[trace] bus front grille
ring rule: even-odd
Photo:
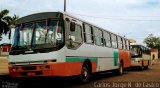
[[[26,67],[22,67],[23,70],[36,70],[36,66],[28,66]]]

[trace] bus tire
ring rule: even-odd
[[[145,71],[146,70],[150,68],[147,66],[144,67]]]
[[[80,78],[80,79],[82,83],[86,83],[89,82],[90,78],[90,74],[91,74],[89,67],[87,64],[84,64],[82,67]]]
[[[144,66],[145,71],[146,70],[150,68],[148,67],[149,65],[149,60],[148,63],[148,65],[146,66]]]
[[[119,65],[118,74],[121,75],[124,73],[123,62],[121,61]]]
[[[140,66],[140,71],[144,70],[145,69],[144,62],[142,59],[142,66]]]

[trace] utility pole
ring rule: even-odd
[[[64,0],[64,12],[66,12],[66,0]]]

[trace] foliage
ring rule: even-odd
[[[5,9],[1,11],[0,12],[0,39],[2,39],[1,35],[2,37],[2,34],[6,34],[11,31],[9,30],[14,27],[15,27],[15,21],[20,17],[16,15],[12,16],[14,17],[8,16],[9,12],[9,10]]]
[[[145,37],[144,42],[147,46],[147,47],[151,48],[155,48],[158,49],[159,52],[160,50],[160,37],[155,36],[152,34],[151,34],[146,38]],[[160,56],[160,51],[159,53]]]
[[[153,34],[151,34],[146,38],[144,39],[144,43],[148,46],[146,47],[155,48],[159,48],[160,46],[160,37],[153,36]]]
[[[9,31],[9,23],[12,18],[9,16],[7,16],[9,12],[9,10],[5,9],[6,10],[2,10],[0,13],[0,35],[4,34],[2,33],[7,34],[7,31]]]

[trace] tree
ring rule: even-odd
[[[149,36],[148,37],[144,39],[144,43],[148,46],[146,47],[153,48],[158,48],[159,50],[160,46],[160,37],[153,36],[153,34],[149,34]]]
[[[9,24],[9,29],[10,27],[9,34],[9,40],[11,37],[11,29],[14,28],[15,28],[17,18],[18,20],[19,18],[19,16],[18,16],[14,14],[14,15],[10,21]]]
[[[0,13],[0,38],[2,34],[8,34],[6,33],[10,30],[9,25],[10,22],[12,18],[9,16],[8,17],[9,10],[5,9],[6,10],[2,10]]]
[[[8,16],[9,12],[9,10],[5,9],[1,11],[0,14],[0,41],[2,38],[2,34],[6,34],[11,31],[10,30],[10,29],[15,27],[15,21],[20,17],[16,15],[12,16],[14,17]]]
[[[144,42],[147,46],[147,47],[151,48],[155,48],[158,49],[159,57],[160,55],[160,37],[153,36],[153,34],[151,34],[146,38],[145,37]]]
[[[9,26],[10,24],[10,28],[15,28],[17,18],[18,20],[19,18],[19,16],[14,14],[14,15],[11,20]]]

